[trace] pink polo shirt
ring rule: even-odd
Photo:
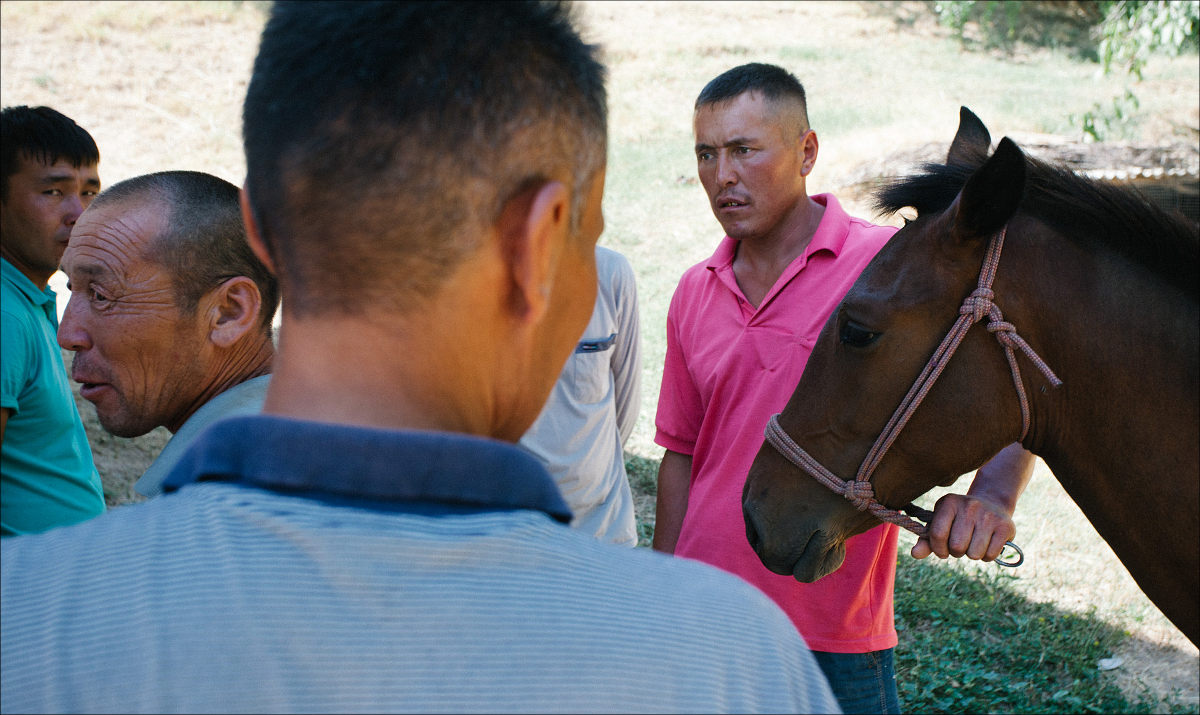
[[[732,266],[737,242],[726,236],[710,260],[695,265],[682,276],[670,304],[667,323],[667,351],[656,420],[656,444],[693,457],[688,506],[675,554],[702,561],[736,574],[761,589],[786,611],[812,650],[855,653],[891,648],[898,642],[893,621],[893,586],[897,547],[897,526],[882,525],[848,540],[844,565],[837,571],[810,585],[770,572],[761,563],[746,539],[740,498],[747,473],[763,441],[763,430],[770,416],[782,410],[794,390],[824,323],[869,261],[897,229],[873,224],[848,216],[831,194],[812,196],[827,209],[806,251],[790,264],[756,310],[745,298],[736,282]]]

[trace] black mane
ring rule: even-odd
[[[1133,188],[1115,186],[1079,176],[1068,170],[1026,156],[1027,171],[1025,192],[1020,210],[1033,216],[1082,245],[1105,245],[1147,268],[1192,296],[1200,294],[1200,226],[1180,215],[1173,215],[1161,209]],[[877,210],[889,214],[911,206],[921,214],[944,211],[950,205],[970,177],[983,162],[982,156],[976,165],[923,164],[922,173],[890,182],[876,192],[874,204]]]

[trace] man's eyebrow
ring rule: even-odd
[[[113,275],[111,270],[101,264],[87,263],[73,265],[70,268],[69,275],[78,274],[82,277],[88,279],[103,278],[109,277]]]
[[[67,182],[73,180],[75,176],[68,174],[48,174],[42,176],[40,180],[41,184],[53,184]]]
[[[745,145],[754,143],[753,139],[749,137],[734,137],[723,143],[721,147],[727,148]],[[704,150],[711,150],[716,148],[710,145],[702,143],[697,143],[695,146],[695,151],[698,152]]]

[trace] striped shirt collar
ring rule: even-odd
[[[562,523],[570,523],[571,513],[554,482],[537,460],[513,444],[456,433],[390,430],[304,421],[266,415],[227,418],[205,431],[182,457],[163,485],[168,493],[193,482],[224,481],[305,496],[357,501],[387,509],[410,503],[434,503],[458,508],[490,510],[531,509],[543,511]]]

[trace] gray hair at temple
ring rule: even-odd
[[[165,231],[149,241],[146,256],[168,271],[177,305],[186,314],[193,314],[205,294],[229,278],[244,276],[252,280],[260,293],[262,305],[260,327],[270,336],[274,316],[280,301],[278,281],[249,248],[240,208],[238,187],[221,178],[197,171],[165,171],[135,177],[118,183],[101,192],[92,203],[91,208],[112,206],[136,199],[148,199],[158,202],[167,213]]]

